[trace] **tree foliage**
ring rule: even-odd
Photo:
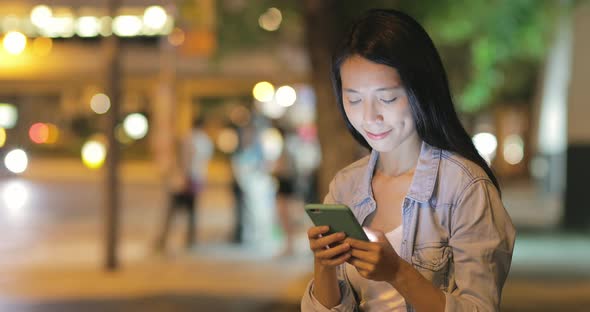
[[[525,0],[428,0],[412,1],[374,0],[370,1],[341,1],[339,6],[332,13],[339,16],[338,20],[346,24],[361,12],[372,7],[397,8],[409,13],[422,23],[433,38],[442,55],[451,83],[459,110],[465,112],[475,112],[494,102],[504,101],[525,102],[531,98],[540,65],[545,55],[557,14],[576,2]],[[302,10],[299,1],[260,0],[244,2],[243,6],[232,10],[228,3],[242,3],[238,0],[218,2],[220,52],[267,47],[285,41],[302,45],[301,31],[303,27]],[[265,32],[258,25],[258,17],[269,7],[278,7],[283,13],[283,24],[277,32]]]

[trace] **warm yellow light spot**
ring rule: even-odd
[[[83,145],[81,153],[82,153],[82,161],[88,168],[93,169],[98,169],[103,165],[106,158],[106,149],[104,144],[98,141],[90,140]]]
[[[274,96],[274,87],[271,83],[264,81],[260,82],[259,82],[254,86],[253,91],[253,95],[255,99],[261,102],[268,102],[272,100]]]
[[[54,144],[58,141],[59,137],[59,129],[55,124],[47,123],[48,131],[48,136],[46,142],[46,144]]]
[[[4,128],[0,128],[0,148],[1,148],[5,145],[6,139],[6,132]]]
[[[184,31],[180,28],[176,27],[178,28],[174,28],[172,32],[168,35],[168,39],[169,43],[173,46],[179,46],[183,44],[185,40],[185,35]]]
[[[237,149],[239,141],[238,135],[235,130],[230,128],[226,128],[221,131],[217,139],[217,145],[219,149],[223,152],[228,154],[232,153]]]
[[[43,37],[39,37],[34,39],[32,45],[33,49],[33,53],[38,56],[44,56],[48,55],[51,51],[52,50],[53,42],[51,38]]]
[[[90,104],[91,108],[95,113],[100,114],[105,114],[109,110],[111,105],[110,102],[110,98],[106,95],[102,93],[96,93],[91,99]]]

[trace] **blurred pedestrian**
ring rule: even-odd
[[[295,225],[291,217],[291,208],[297,199],[296,184],[297,175],[294,158],[290,149],[291,135],[284,127],[276,125],[276,128],[280,133],[283,139],[281,154],[275,162],[273,168],[272,172],[278,184],[277,190],[276,201],[278,220],[285,237],[285,244],[278,256],[285,257],[292,256],[294,252],[295,229]]]
[[[199,201],[201,192],[205,186],[209,162],[214,151],[212,142],[203,128],[204,124],[204,118],[198,118],[193,121],[193,126],[190,132],[180,140],[177,150],[177,162],[173,165],[175,168],[172,173],[171,186],[164,222],[156,244],[157,250],[161,251],[165,249],[171,223],[176,212],[182,212],[186,213],[187,221],[187,229],[185,243],[187,248],[191,246],[195,243],[197,216]]]
[[[232,169],[237,183],[241,191],[242,199],[238,218],[239,233],[242,243],[246,246],[257,250],[262,253],[270,252],[273,248],[274,240],[273,230],[275,222],[274,206],[275,202],[275,192],[272,178],[270,171],[269,161],[266,159],[257,125],[255,121],[245,126],[241,129],[240,149],[232,157]]]

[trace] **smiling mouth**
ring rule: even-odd
[[[391,133],[392,129],[385,132],[379,133],[377,134],[366,131],[365,131],[368,137],[373,140],[380,140],[384,138],[390,133]]]

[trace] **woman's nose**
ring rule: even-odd
[[[364,106],[363,111],[363,117],[365,122],[368,123],[379,123],[383,121],[383,116],[378,107],[373,103],[368,103]]]

